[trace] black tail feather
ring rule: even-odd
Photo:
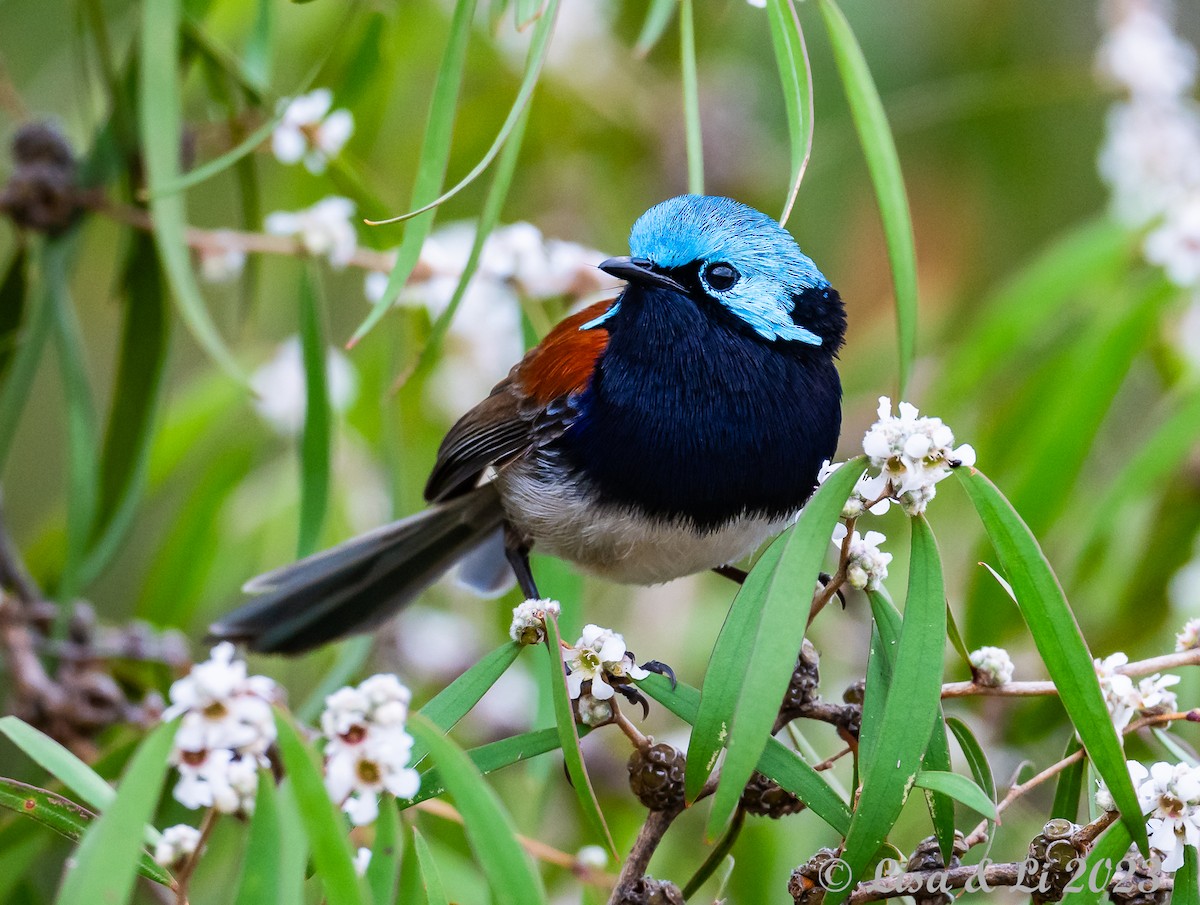
[[[325,551],[249,581],[244,590],[263,595],[231,613],[210,628],[211,639],[243,642],[253,651],[294,654],[352,634],[368,631],[383,623],[445,573],[456,562],[488,538],[501,523],[503,515],[496,490],[488,484],[466,494]]]

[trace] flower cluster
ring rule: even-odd
[[[376,674],[354,687],[344,687],[327,697],[325,709],[321,716],[321,729],[327,741],[325,748],[325,784],[332,799],[340,804],[355,826],[373,822],[378,817],[378,796],[385,791],[401,798],[411,798],[419,789],[419,773],[408,766],[414,739],[404,730],[411,696],[409,691],[393,674]]]
[[[1176,651],[1180,651],[1193,650],[1200,647],[1200,618],[1194,618],[1188,620],[1181,631],[1176,636]]]
[[[1183,865],[1185,845],[1200,846],[1200,769],[1186,764],[1155,763],[1148,769],[1137,761],[1128,761],[1127,765],[1144,815],[1148,816],[1147,825],[1150,846],[1162,856],[1162,869],[1169,872],[1176,870]],[[1109,812],[1116,809],[1110,792],[1101,782],[1095,798],[1098,807]]]
[[[883,514],[889,500],[899,503],[910,517],[921,514],[936,494],[935,485],[948,476],[954,467],[975,465],[975,450],[967,443],[954,448],[954,436],[949,427],[936,417],[920,417],[916,407],[906,402],[899,403],[897,415],[893,415],[889,397],[880,397],[877,411],[878,419],[867,431],[863,440],[863,449],[878,474],[864,476],[856,486],[843,510],[843,518],[858,518],[868,507],[873,514]],[[822,483],[841,465],[825,463],[817,479]]]
[[[1014,673],[1014,665],[1007,651],[1002,648],[985,646],[970,653],[969,659],[974,671],[975,680],[978,684],[991,687],[997,687],[1007,684],[1012,681]]]
[[[257,412],[279,434],[286,437],[297,436],[305,420],[307,401],[307,385],[301,342],[298,336],[291,336],[278,346],[275,356],[251,374],[250,385],[254,393],[253,404]],[[352,365],[340,350],[332,347],[327,351],[326,366],[326,389],[331,409],[337,414],[350,407],[357,393],[357,377]]]
[[[154,850],[153,859],[161,866],[169,869],[176,868],[194,855],[199,847],[201,839],[200,830],[185,824],[180,824],[165,828]]]
[[[272,133],[272,150],[279,162],[290,165],[302,161],[310,172],[316,174],[324,172],[329,160],[337,156],[354,132],[354,117],[348,110],[340,109],[330,112],[332,104],[332,92],[325,87],[295,98],[280,100],[281,120]]]
[[[861,590],[876,591],[888,574],[888,566],[893,558],[891,554],[880,551],[878,547],[887,539],[881,532],[869,531],[863,536],[857,531],[853,531],[848,546],[846,568],[846,579],[851,586]],[[840,549],[843,545],[847,532],[847,526],[839,522],[833,530],[832,543]]]
[[[527,599],[513,609],[513,619],[509,632],[512,640],[524,645],[542,644],[546,637],[546,622],[547,616],[559,617],[561,606],[557,601],[549,599]]]
[[[1095,666],[1100,685],[1115,726],[1119,732],[1128,725],[1135,714],[1150,715],[1171,712],[1177,708],[1176,694],[1168,689],[1181,681],[1179,676],[1171,674],[1165,675],[1156,674],[1143,678],[1135,684],[1133,679],[1119,670],[1128,664],[1128,655],[1118,651],[1103,660],[1095,659]]]
[[[636,665],[632,654],[628,651],[623,636],[611,630],[589,623],[583,629],[581,637],[574,646],[563,649],[562,656],[568,670],[567,683],[571,698],[578,699],[584,692],[583,683],[590,683],[587,691],[597,700],[607,700],[613,696],[614,691],[610,681],[615,678],[618,684],[623,684],[626,679],[643,679],[650,673]]]
[[[272,704],[280,698],[276,684],[264,676],[248,676],[245,661],[236,660],[234,645],[225,642],[212,649],[210,660],[195,665],[187,676],[176,681],[169,690],[171,704],[164,713],[164,719],[181,718],[170,760],[181,776],[172,793],[187,808],[213,808],[222,813],[252,813],[260,768],[267,765],[265,754],[276,738]]]
[[[351,219],[354,214],[355,206],[352,200],[339,196],[328,196],[309,208],[293,212],[276,211],[268,215],[264,225],[267,233],[298,238],[307,254],[327,257],[332,267],[342,269],[350,262],[357,250],[357,234]]]
[[[454,414],[470,407],[504,376],[524,351],[520,299],[539,301],[566,296],[581,298],[618,284],[595,267],[606,255],[576,243],[546,237],[532,224],[520,222],[494,229],[484,242],[479,262],[460,304],[446,340],[447,357],[433,374],[436,406]],[[398,304],[425,307],[434,318],[447,308],[465,268],[475,236],[475,224],[459,222],[435,230],[423,244],[413,280],[399,293]],[[367,274],[365,288],[366,299],[373,304],[383,297],[389,275],[381,272]]]

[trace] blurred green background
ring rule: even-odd
[[[1097,84],[1091,60],[1100,34],[1095,3],[921,1],[895,6],[848,0],[843,6],[863,47],[893,126],[911,204],[920,270],[918,366],[905,398],[948,423],[1039,534],[1096,656],[1124,649],[1133,660],[1167,651],[1200,594],[1171,579],[1196,555],[1200,522],[1199,422],[1171,416],[1195,408],[1199,364],[1180,342],[1186,292],[1166,289],[1137,255],[1136,239],[1108,220],[1096,160],[1112,95]],[[188,159],[210,161],[272,114],[274,99],[293,95],[319,63],[312,87],[331,87],[334,107],[352,111],[356,130],[335,166],[321,176],[276,161],[268,146],[187,194],[189,224],[261,232],[266,213],[302,209],[333,193],[354,198],[362,217],[387,217],[407,210],[433,83],[449,27],[448,2],[187,2],[187,47],[210,46],[184,67]],[[175,315],[143,494],[128,532],[101,571],[77,590],[113,625],[135,618],[186,632],[197,655],[206,624],[237,601],[244,580],[295,555],[301,481],[297,437],[281,435],[257,414],[252,395],[213,366]],[[621,255],[631,223],[650,205],[687,188],[677,30],[641,59],[632,49],[645,15],[644,3],[565,0],[501,222],[533,222],[546,236]],[[468,357],[490,339],[455,326],[439,363],[393,389],[429,334],[430,312],[415,302],[395,309],[347,356],[357,391],[336,424],[326,545],[416,508],[441,435],[456,416],[455,370],[481,386],[504,375],[474,371]],[[846,300],[851,324],[840,366],[846,391],[841,457],[853,455],[882,395],[895,395],[897,362],[890,277],[875,201],[819,15],[800,3],[812,61],[817,116],[813,156],[789,227]],[[135,44],[140,5],[116,0],[0,2],[0,135],[9,137],[28,119],[51,119],[83,157],[114,108],[107,71],[123,79]],[[765,13],[739,0],[702,0],[695,8],[706,188],[778,214],[788,188],[788,138]],[[591,621],[619,630],[639,656],[668,662],[696,686],[734,588],[710,575],[645,590],[609,586],[544,560],[536,564],[544,592],[564,600],[564,635]],[[2,477],[6,521],[38,582],[55,595],[67,558],[70,455],[63,381],[52,347],[39,365]],[[474,600],[447,581],[378,637],[367,666],[398,671],[421,702],[504,637],[515,592],[500,605]],[[990,557],[963,494],[949,481],[929,511],[948,572],[950,599],[969,646],[1008,646],[1023,680],[1045,677],[1017,611],[976,562]],[[98,423],[112,407],[124,307],[122,265],[136,232],[103,213],[86,216],[70,272],[70,293]],[[242,367],[254,372],[298,329],[303,261],[264,254],[234,284],[204,286],[206,306]],[[527,37],[482,7],[471,43],[447,176],[454,183],[487,151],[518,87]],[[1026,758],[1044,766],[1059,756],[1071,732],[1056,701],[980,700],[950,705],[982,738],[1003,784]],[[732,902],[782,901],[789,870],[834,837],[810,814],[775,823],[753,818],[734,851]],[[555,754],[495,778],[522,831],[571,852],[589,841]],[[552,721],[538,651],[529,651],[457,734],[464,745]],[[823,694],[834,699],[864,672],[870,609],[854,592],[845,611],[826,611],[809,635],[822,655]],[[619,847],[626,851],[644,814],[625,786],[626,740],[605,730],[584,742],[590,768]],[[340,347],[368,312],[361,269],[316,265],[327,338]],[[486,901],[456,826],[421,816],[454,899]],[[252,666],[281,680],[298,706],[335,663],[356,665],[352,656],[324,650],[300,661],[260,660]],[[651,872],[684,881],[703,857],[701,818],[688,814],[671,833]],[[1050,789],[1010,811],[993,857],[1016,857],[1045,818]],[[240,829],[229,824],[204,863],[192,901],[218,901]],[[256,103],[219,62],[248,59],[264,6],[272,24],[265,52],[254,51],[266,88]],[[516,343],[529,343],[567,308],[564,299],[523,300]],[[489,184],[485,176],[439,210],[437,225],[477,218]],[[898,512],[881,521],[895,557],[889,586],[903,589],[907,528]],[[357,227],[359,245],[385,251],[399,245],[403,226]],[[17,888],[18,901],[48,901],[58,874],[40,871]],[[655,707],[646,730],[682,745],[687,727]],[[548,875],[561,901],[579,901],[578,883],[563,870]],[[821,757],[841,748],[831,729],[815,725],[807,734]],[[1181,8],[1180,34],[1200,42],[1200,6]],[[923,808],[913,805],[901,828],[914,841],[927,833]],[[10,223],[0,227],[0,262],[9,261],[21,240]],[[137,199],[122,178],[109,179],[103,191],[129,204]],[[5,775],[29,770],[2,751]],[[1200,685],[1190,674],[1178,690],[1186,701]],[[132,119],[130,98],[118,97],[115,109]],[[954,660],[947,680],[968,677]]]

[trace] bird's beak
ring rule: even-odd
[[[656,269],[649,259],[622,256],[609,258],[598,265],[599,269],[609,274],[632,283],[648,286],[667,288],[686,295],[688,290],[668,275]]]

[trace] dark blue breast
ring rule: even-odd
[[[744,512],[781,515],[797,510],[813,491],[821,461],[833,457],[840,429],[840,382],[833,361],[835,349],[761,339],[726,311],[668,291],[631,286],[623,295],[619,313],[605,322],[611,334],[592,383],[575,403],[579,415],[557,444],[565,458],[605,499],[637,507],[652,516],[689,517],[700,527],[714,527]]]

